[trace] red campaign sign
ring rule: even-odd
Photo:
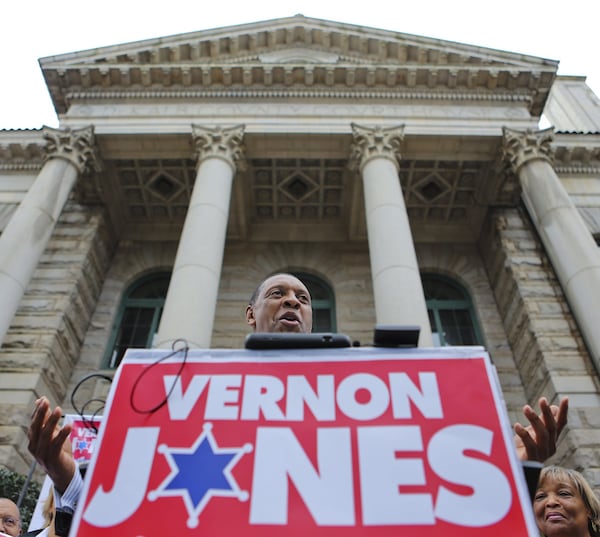
[[[97,417],[89,417],[70,414],[65,416],[64,424],[69,423],[73,426],[70,434],[70,438],[73,456],[76,461],[80,463],[87,462],[91,460],[94,450],[96,444],[97,432],[100,426],[101,420]]]
[[[266,537],[277,536],[367,536],[388,537],[403,535],[479,537],[484,529],[487,537],[538,535],[494,373],[483,349],[426,350],[352,349],[289,351],[190,351],[182,368],[181,356],[152,365],[165,351],[130,351],[114,379],[97,447],[71,534],[81,537],[179,535]],[[169,394],[166,404],[151,413],[140,412],[158,406]]]

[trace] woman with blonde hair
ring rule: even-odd
[[[42,510],[42,515],[44,519],[44,523],[43,528],[25,533],[20,537],[56,537],[54,529],[55,507],[53,487],[51,487],[45,500]]]
[[[591,487],[582,474],[574,470],[556,466],[550,466],[542,469],[533,503],[534,513],[538,527],[544,537],[600,537],[600,502],[594,493]]]
[[[55,537],[54,526],[55,510],[54,493],[51,488],[45,502],[42,513],[44,518],[44,526],[47,530],[47,537]]]

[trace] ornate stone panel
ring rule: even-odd
[[[113,161],[116,169],[119,186],[122,189],[125,217],[136,220],[177,219],[185,216],[195,177],[195,164],[192,159],[152,160],[137,160],[128,160]]]
[[[482,161],[460,161],[401,160],[399,174],[409,215],[412,220],[435,222],[466,221],[468,217],[468,212],[480,203],[479,194],[482,189],[482,183],[486,181],[489,174],[489,163]]]
[[[252,207],[252,215],[259,220],[329,220],[341,217],[343,210],[343,190],[347,161],[336,159],[295,159],[253,159],[250,163]]]

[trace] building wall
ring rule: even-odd
[[[517,369],[527,399],[531,404],[544,395],[554,404],[568,394],[571,406],[567,431],[553,460],[558,463],[585,471],[594,486],[600,487],[597,448],[600,438],[600,431],[597,426],[600,418],[600,395],[598,377],[556,277],[534,229],[523,208],[495,210],[491,213],[479,243],[496,301],[514,356]]]
[[[476,244],[418,244],[419,268],[424,272],[432,272],[448,276],[464,286],[470,295],[481,331],[484,344],[497,371],[511,420],[514,422],[522,419],[521,409],[526,402],[522,380],[518,372],[513,354],[488,276],[485,263],[485,251],[481,252]]]
[[[68,388],[99,295],[112,254],[114,238],[107,224],[105,210],[97,207],[83,207],[70,202],[65,209],[28,287],[9,331],[4,341],[0,358],[0,463],[26,474],[32,457],[27,452],[26,432],[35,399],[42,395],[47,395],[54,406],[68,399]]]
[[[213,338],[211,346],[217,348],[240,348],[249,329],[245,322],[245,307],[257,284],[266,276],[278,271],[301,271],[311,273],[321,278],[331,286],[335,295],[338,331],[346,333],[354,340],[366,346],[372,342],[375,319],[370,269],[367,245],[363,243],[251,243],[234,242],[227,245],[223,265]],[[122,295],[129,285],[145,274],[170,269],[175,253],[176,243],[122,242],[117,248],[85,340],[78,366],[82,373],[102,367],[107,344]],[[500,361],[507,354],[508,344],[505,333],[499,325],[500,319],[483,263],[475,246],[466,244],[418,244],[418,256],[422,270],[443,274],[456,279],[467,288],[473,299],[486,344],[495,360]]]

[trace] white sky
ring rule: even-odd
[[[600,69],[598,23],[600,19],[600,0],[385,0],[304,0],[300,2],[285,0],[164,0],[91,0],[8,0],[2,4],[0,16],[0,129],[38,128],[45,124],[56,128],[58,124],[37,60],[43,57],[152,38],[302,14],[309,17],[349,23],[521,53],[560,61],[559,75],[586,75],[588,85],[600,97]]]

